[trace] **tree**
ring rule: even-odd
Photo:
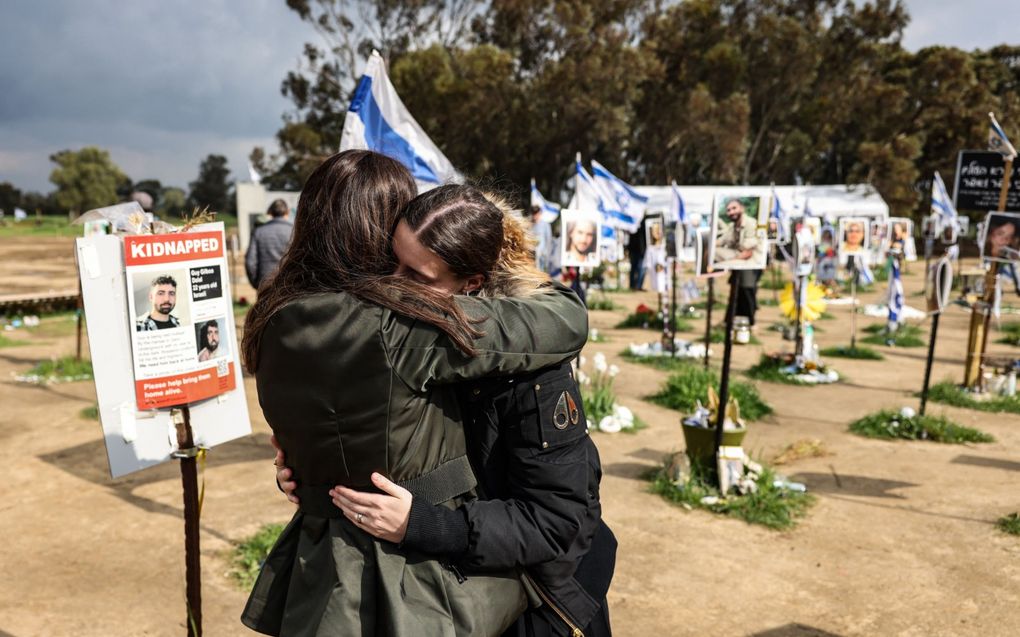
[[[227,165],[227,157],[220,155],[210,154],[201,162],[197,179],[189,184],[190,192],[187,203],[194,208],[207,208],[214,212],[227,213],[231,212],[231,186],[228,180],[230,171]]]
[[[20,207],[22,203],[22,195],[21,191],[8,182],[0,182],[0,210],[3,210],[8,215],[12,214],[15,207]]]
[[[161,189],[160,194],[157,200],[156,212],[166,219],[179,218],[185,213],[187,206],[187,195],[183,189],[175,187],[166,187]]]
[[[118,201],[118,190],[130,186],[130,180],[111,159],[108,152],[96,147],[85,147],[78,151],[66,150],[54,154],[49,158],[58,166],[51,172],[50,181],[58,187],[53,196],[58,207],[77,215],[94,208],[111,205]]]

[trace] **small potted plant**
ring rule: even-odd
[[[686,452],[691,461],[704,467],[713,467],[715,463],[715,429],[720,408],[719,397],[712,387],[708,387],[708,409],[701,406],[700,401],[694,414],[682,420],[682,426],[686,447]],[[740,447],[747,430],[744,421],[740,418],[738,401],[731,395],[726,404],[722,441],[723,446]]]

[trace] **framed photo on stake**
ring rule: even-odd
[[[727,194],[716,196],[713,206],[711,226],[713,234],[709,252],[709,262],[713,270],[747,270],[764,269],[768,252],[767,221],[768,210],[765,205],[765,198],[758,195]]]

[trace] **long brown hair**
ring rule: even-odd
[[[533,243],[520,218],[501,195],[483,191],[469,185],[444,185],[419,195],[405,209],[401,216],[421,244],[439,256],[459,278],[479,274],[486,276],[479,294],[489,297],[525,296],[539,292],[549,278],[534,266]]]
[[[470,342],[479,335],[453,298],[414,281],[392,275],[396,264],[391,245],[392,231],[398,219],[398,214],[415,196],[416,186],[411,174],[397,161],[373,151],[349,150],[328,157],[309,177],[300,195],[291,243],[274,275],[260,287],[258,298],[246,317],[242,348],[245,367],[252,374],[258,368],[261,337],[271,318],[286,305],[298,299],[315,294],[345,292],[403,315],[430,323],[446,333],[457,347],[468,354],[476,353]]]

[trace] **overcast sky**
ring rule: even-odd
[[[236,178],[247,179],[247,155],[256,144],[270,147],[288,103],[278,91],[286,72],[296,67],[304,43],[317,37],[281,0],[0,0],[0,181],[10,181],[23,190],[51,191],[49,155],[62,149],[96,145],[110,150],[114,160],[132,179],[157,178],[167,185],[185,186],[196,177],[199,161],[211,152],[226,155]],[[935,43],[970,49],[1020,42],[1020,0],[907,0],[913,19],[903,41],[911,51]]]

